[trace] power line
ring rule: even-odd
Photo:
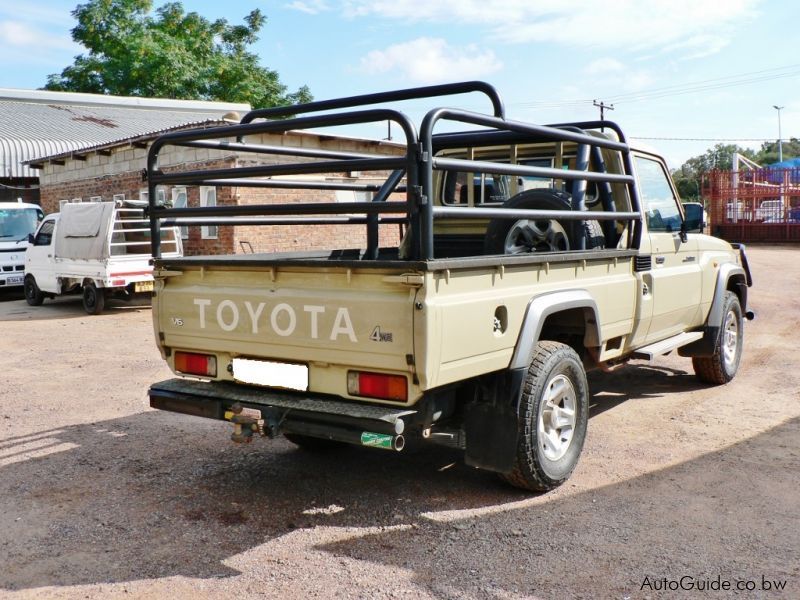
[[[607,100],[615,103],[640,101],[725,88],[790,77],[800,76],[800,64],[793,64],[784,66],[715,78],[656,88],[649,90],[625,93],[607,97]],[[586,97],[586,99],[573,99],[560,101],[522,102],[510,104],[517,106],[533,107],[541,109],[552,108],[563,108],[583,105],[594,100]]]

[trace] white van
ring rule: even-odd
[[[35,231],[38,224],[43,219],[43,211],[38,205],[20,202],[0,202],[0,289],[4,289],[23,285],[25,258],[28,236]]]
[[[63,294],[82,293],[84,310],[90,314],[97,314],[103,311],[106,300],[112,297],[129,300],[137,295],[150,294],[154,288],[151,262],[149,221],[144,217],[142,203],[127,201],[121,203],[109,202],[65,204],[59,213],[46,216],[35,234],[29,236],[25,262],[24,291],[27,302],[32,306],[40,306],[45,298]],[[176,228],[162,231],[162,246],[171,257],[182,256],[182,244]]]

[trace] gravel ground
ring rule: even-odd
[[[5,598],[424,598],[643,598],[680,597],[800,598],[800,365],[796,340],[800,311],[799,248],[752,247],[749,254],[756,279],[750,301],[759,318],[747,326],[744,358],[738,378],[727,387],[706,387],[694,380],[689,359],[669,356],[653,366],[638,361],[611,375],[591,373],[592,413],[584,455],[572,479],[554,492],[533,496],[503,485],[494,476],[464,466],[457,453],[445,449],[408,447],[402,454],[354,448],[332,455],[309,455],[284,440],[258,441],[244,447],[231,444],[227,424],[150,410],[145,396],[149,383],[171,376],[154,347],[149,307],[117,305],[98,317],[86,316],[78,299],[63,299],[30,309],[18,295],[0,295],[0,334],[4,348],[0,385],[0,595]],[[750,591],[658,592],[684,576],[683,584],[755,587]],[[786,582],[782,593],[771,582]]]

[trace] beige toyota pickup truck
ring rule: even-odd
[[[700,381],[724,385],[734,379],[741,359],[748,287],[752,285],[744,248],[701,234],[702,207],[681,204],[662,157],[629,144],[619,126],[609,121],[544,126],[508,120],[496,89],[479,81],[381,93],[250,112],[236,125],[166,134],[153,143],[148,160],[149,212],[155,281],[153,320],[158,349],[178,377],[151,385],[149,397],[154,408],[229,422],[235,443],[283,435],[301,447],[325,451],[347,443],[400,452],[407,444],[443,444],[463,449],[466,464],[496,472],[511,484],[528,490],[547,491],[566,481],[577,464],[587,431],[589,396],[586,369],[610,370],[633,358],[655,359],[674,350],[690,359]],[[360,232],[361,247],[295,252],[168,257],[161,254],[160,228],[172,226],[293,227],[297,236],[320,243],[333,228]],[[270,143],[285,132],[380,123],[390,120],[406,139],[402,144],[375,143],[368,152]],[[250,203],[178,208],[156,202],[159,185],[251,189]],[[205,148],[252,156],[230,167],[159,168],[159,156],[168,148]],[[492,108],[486,114],[455,108],[432,108],[417,126],[399,109],[375,106],[443,97],[452,103],[466,94],[483,95]],[[290,187],[298,194],[284,202],[259,191]],[[362,201],[335,202],[335,191],[361,192]],[[353,174],[381,179],[368,185]]]

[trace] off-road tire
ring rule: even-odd
[[[559,234],[563,233],[563,241],[560,236],[553,240],[540,239],[541,243],[527,249],[530,252],[576,250],[582,233],[586,239],[586,249],[601,248],[605,247],[605,239],[601,225],[598,221],[551,220],[543,219],[535,222],[539,231],[557,229]],[[504,203],[502,208],[515,209],[533,209],[571,211],[571,195],[565,192],[548,189],[534,189],[519,193]],[[522,253],[526,250],[512,250],[508,238],[514,228],[526,220],[502,219],[494,219],[488,225],[484,242],[484,250],[486,254],[499,254]]]
[[[291,433],[287,433],[283,436],[291,442],[303,450],[311,452],[319,453],[339,450],[348,445],[343,442],[333,440],[318,438],[301,434]]]
[[[94,282],[89,282],[83,286],[82,297],[83,306],[86,312],[91,315],[95,315],[99,314],[103,311],[105,304],[105,294],[103,289],[97,287]]]
[[[523,384],[523,390],[518,412],[518,431],[516,464],[512,471],[499,475],[503,480],[516,487],[533,491],[549,491],[560,485],[570,477],[578,462],[586,435],[588,419],[589,395],[585,371],[578,355],[571,347],[558,342],[544,341],[536,344],[531,362]],[[571,433],[561,456],[548,457],[545,447],[548,420],[553,418],[553,401],[564,410],[572,405],[574,414]],[[548,427],[560,440],[568,435],[567,429],[555,430],[551,419]],[[554,386],[560,386],[565,392],[564,396],[559,396]]]
[[[742,353],[744,336],[742,309],[738,298],[734,292],[727,291],[724,298],[722,312],[723,316],[721,328],[715,346],[713,355],[709,357],[693,357],[692,361],[694,370],[698,379],[704,382],[714,384],[726,384],[736,376]]]
[[[23,286],[24,295],[27,303],[31,306],[40,306],[44,300],[44,293],[39,289],[34,277],[30,274],[25,276]]]

